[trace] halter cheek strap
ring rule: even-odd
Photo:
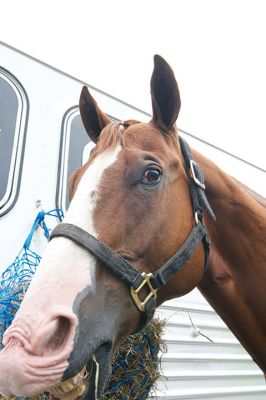
[[[193,159],[192,153],[190,148],[187,142],[183,138],[179,137],[180,145],[181,149],[184,159],[187,171],[190,176],[189,185],[192,203],[192,207],[195,214],[197,212],[201,215],[205,210],[209,218],[215,221],[216,219],[213,211],[207,199],[205,191],[204,175],[201,168]]]
[[[190,171],[190,180],[189,184],[192,202],[192,206],[195,217],[195,223],[189,235],[179,250],[155,272],[151,273],[141,273],[125,259],[86,231],[75,225],[66,223],[61,223],[55,228],[50,237],[50,240],[56,237],[64,237],[71,240],[94,255],[102,264],[109,268],[116,277],[129,286],[132,299],[139,310],[143,313],[140,325],[138,330],[141,330],[153,317],[156,305],[157,290],[164,286],[169,280],[173,276],[183,268],[188,260],[189,260],[200,243],[203,243],[205,254],[205,269],[207,268],[210,246],[210,242],[207,230],[202,221],[202,214],[205,210],[211,219],[215,219],[214,214],[207,200],[205,193],[204,177],[201,169],[197,163],[193,160],[189,146],[184,140],[180,138],[180,143],[187,170]],[[146,289],[145,293],[149,293],[144,298],[140,297],[143,289]]]

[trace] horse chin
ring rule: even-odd
[[[85,399],[96,400],[104,390],[111,372],[111,365],[112,343],[104,343],[97,349],[81,372],[80,372],[73,377],[63,382],[50,390],[53,396],[62,400],[69,399],[73,400],[78,398]]]
[[[106,343],[101,345],[93,355],[86,368],[89,373],[90,370],[86,392],[84,395],[84,399],[87,398],[94,400],[96,400],[104,390],[108,381],[109,377],[111,373],[111,360],[112,346],[110,343]]]

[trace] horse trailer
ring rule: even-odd
[[[69,201],[67,190],[68,179],[72,172],[86,160],[92,147],[91,143],[83,127],[77,105],[81,89],[85,83],[29,56],[0,42],[0,236],[1,240],[0,255],[0,274],[13,262],[19,252],[39,210],[49,211],[56,208],[67,209]],[[167,320],[164,336],[168,351],[162,358],[163,377],[159,381],[156,394],[160,400],[200,399],[223,400],[227,399],[240,400],[254,400],[265,399],[266,391],[263,374],[224,323],[198,291],[194,289],[191,293],[180,298],[166,302],[157,310],[157,317]],[[193,136],[181,131],[181,133],[188,142],[227,171],[235,171],[235,177],[261,194],[266,196],[266,186],[261,187],[261,183],[265,178],[265,171],[249,164]],[[111,118],[121,120],[132,118],[139,120],[148,120],[150,115],[97,89],[91,87],[91,92],[104,110]],[[33,247],[37,253],[42,254],[46,245],[46,241],[38,230],[33,239]],[[54,228],[56,220],[51,218],[48,228]]]

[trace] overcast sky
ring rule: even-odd
[[[152,56],[158,52],[170,63],[175,72],[181,92],[182,108],[178,124],[180,128],[223,148],[265,169],[266,167],[266,1],[260,0],[88,0],[63,1],[58,0],[0,0],[1,7],[0,40],[85,81],[98,88],[146,111],[150,112],[149,82],[153,66]]]

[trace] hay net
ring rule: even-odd
[[[19,253],[13,262],[2,274],[0,278],[0,350],[3,346],[2,343],[3,333],[11,323],[21,303],[33,276],[41,260],[41,256],[39,255],[30,248],[34,234],[38,227],[42,229],[44,235],[48,240],[50,235],[50,231],[46,223],[46,219],[50,217],[61,219],[63,216],[63,211],[57,208],[47,212],[41,211],[37,214],[29,234],[25,241],[23,246]]]
[[[151,389],[155,390],[155,383],[161,375],[161,355],[166,352],[166,346],[162,339],[162,336],[165,323],[154,318],[141,332],[130,336],[122,341],[112,364],[112,373],[104,394],[97,400],[145,400],[151,393]],[[42,229],[44,235],[48,241],[51,232],[45,221],[51,217],[61,220],[63,217],[63,211],[57,208],[47,212],[41,211],[37,214],[29,234],[25,241],[23,246],[19,253],[13,262],[2,274],[0,278],[0,351],[3,347],[2,340],[5,331],[11,323],[20,305],[42,257],[30,248],[34,234],[37,229]],[[71,390],[71,393],[65,393],[62,397],[56,396],[50,392],[45,392],[34,396],[33,400],[53,400],[57,399],[64,400],[73,400],[77,398]],[[86,384],[86,371],[82,384]],[[0,400],[4,399],[0,393]],[[28,398],[20,397],[20,400]]]

